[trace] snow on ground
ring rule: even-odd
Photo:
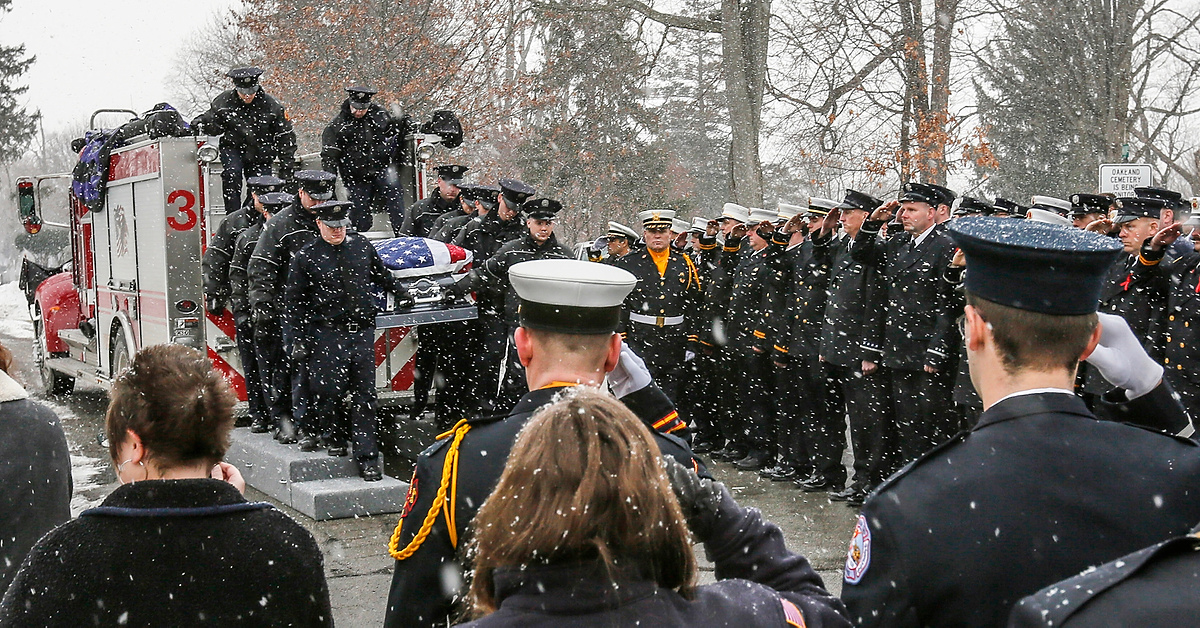
[[[28,303],[23,291],[18,287],[18,281],[0,284],[0,334],[19,339],[34,339],[33,325],[29,313]]]

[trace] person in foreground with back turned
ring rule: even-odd
[[[739,507],[723,484],[701,479],[672,458],[662,458],[649,430],[619,401],[590,389],[578,389],[537,413],[518,436],[497,487],[475,517],[475,575],[469,597],[476,620],[467,626],[633,626],[642,623],[655,626],[812,627],[849,626],[842,603],[830,593],[806,559],[786,550],[781,530],[755,510]],[[697,568],[689,528],[715,564],[717,584],[696,586]]]
[[[661,451],[707,477],[707,471],[694,459],[686,439],[688,432],[667,396],[653,383],[645,364],[623,344],[617,333],[622,303],[637,281],[628,271],[612,266],[577,260],[537,260],[515,264],[507,271],[519,303],[519,327],[514,331],[517,352],[528,373],[528,391],[505,416],[488,416],[461,421],[419,456],[402,515],[387,549],[396,560],[384,625],[404,628],[445,625],[449,616],[454,615],[464,570],[458,550],[465,546],[475,514],[497,483],[516,435],[538,409],[552,402],[556,395],[575,386],[599,387],[607,375],[613,394],[654,431],[654,439]]]
[[[241,494],[246,485],[236,468],[221,461],[229,445],[236,396],[202,352],[177,344],[160,344],[139,351],[131,367],[114,382],[105,421],[109,450],[121,485],[100,505],[46,534],[33,549],[0,604],[0,626],[194,626],[199,625],[334,626],[320,549],[309,532],[268,503],[248,502]]]
[[[974,429],[960,433],[891,477],[867,499],[854,532],[846,562],[842,595],[853,621],[862,626],[1001,626],[1015,602],[1054,582],[1153,543],[1186,533],[1200,518],[1200,449],[1194,441],[1131,425],[1099,420],[1073,392],[1077,363],[1095,352],[1104,359],[1092,363],[1124,394],[1128,416],[1152,425],[1154,416],[1179,407],[1156,364],[1138,346],[1123,319],[1095,315],[1103,277],[1122,247],[1116,240],[1064,226],[990,218],[967,218],[951,222],[949,234],[966,258],[964,342],[968,353],[971,378],[985,409]]]

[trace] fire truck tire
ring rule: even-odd
[[[65,352],[52,353],[47,350],[45,337],[43,333],[40,317],[35,322],[36,353],[35,357],[44,390],[48,395],[64,395],[73,392],[75,384],[75,378],[49,368],[46,363],[48,358],[70,356]]]
[[[113,381],[131,366],[131,358],[129,354],[127,343],[124,333],[120,326],[115,326],[113,332],[113,337],[110,345],[112,353],[110,362],[112,369],[111,373]]]

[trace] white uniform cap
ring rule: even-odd
[[[827,215],[831,210],[840,206],[839,202],[829,199],[817,197],[809,197],[809,209],[817,210],[820,215]]]
[[[687,221],[677,218],[673,218],[671,230],[677,233],[683,233],[689,230],[690,225]]]
[[[1033,196],[1031,199],[1031,204],[1033,207],[1053,212],[1070,213],[1072,209],[1072,205],[1069,201],[1047,196]]]
[[[520,325],[527,328],[569,334],[606,334],[614,332],[619,325],[621,305],[637,283],[636,277],[628,271],[614,266],[578,260],[565,260],[554,259],[521,262],[510,267],[508,275],[513,287],[520,299]]]
[[[635,240],[641,236],[629,227],[617,222],[609,221],[608,224],[608,233],[612,235],[625,236]]]
[[[743,206],[733,203],[726,203],[723,207],[721,217],[730,219],[744,223],[749,221],[749,210]]]
[[[778,218],[778,213],[761,208],[751,208],[749,212],[748,221],[746,222],[755,223],[759,223],[764,221],[773,222]]]
[[[1069,219],[1055,212],[1034,207],[1027,210],[1027,218],[1030,220],[1070,227],[1074,225]],[[1034,197],[1035,204],[1038,199],[1047,197]]]
[[[639,218],[642,222],[644,228],[657,228],[670,227],[675,216],[676,211],[669,209],[651,209],[639,213]]]
[[[692,232],[705,233],[707,230],[707,226],[709,219],[702,217],[695,217],[692,219],[691,230]]]
[[[802,212],[804,208],[799,206],[782,203],[778,203],[778,218],[785,220],[789,220]]]

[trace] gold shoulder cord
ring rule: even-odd
[[[402,550],[397,550],[400,539],[403,519],[398,522],[388,544],[389,553],[395,560],[404,560],[412,556],[428,537],[440,510],[445,509],[452,544],[457,547],[457,532],[454,526],[453,503],[446,504],[446,495],[452,478],[457,481],[458,450],[462,439],[472,427],[463,418],[452,429],[439,436],[439,440],[453,434],[453,439],[447,452],[438,489],[430,509],[426,515],[417,533],[409,544]]]
[[[681,255],[689,269],[689,284],[694,278],[698,290],[702,288],[698,274],[698,273],[694,265],[689,256],[685,255]]]

